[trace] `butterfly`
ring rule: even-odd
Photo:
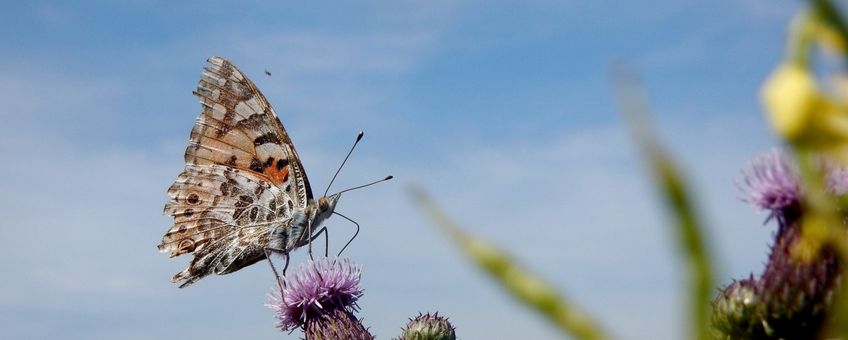
[[[167,191],[171,201],[164,206],[164,213],[174,217],[174,224],[164,235],[158,247],[160,252],[169,252],[171,257],[193,253],[193,258],[187,268],[173,277],[172,282],[181,282],[180,288],[184,288],[211,274],[223,275],[234,272],[267,258],[271,252],[286,254],[309,243],[326,229],[318,230],[324,220],[332,215],[342,192],[314,199],[308,179],[294,145],[274,110],[253,82],[231,62],[221,57],[211,57],[205,67],[194,95],[199,98],[203,111],[196,119],[185,153],[185,169]]]

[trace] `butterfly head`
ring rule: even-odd
[[[322,197],[318,199],[317,212],[317,216],[322,220],[329,218],[332,213],[334,212],[336,204],[341,196],[341,193],[337,193],[329,196]]]

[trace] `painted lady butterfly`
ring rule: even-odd
[[[192,253],[194,257],[187,268],[173,277],[172,282],[184,281],[179,288],[186,287],[210,274],[229,274],[264,259],[273,251],[285,254],[310,242],[324,230],[315,231],[333,212],[341,193],[314,199],[305,171],[291,140],[270,104],[253,83],[235,66],[224,58],[211,57],[194,94],[199,98],[203,108],[190,134],[190,141],[185,153],[185,169],[168,191],[170,199],[163,212],[174,217],[174,224],[164,236],[158,248],[160,252],[170,252],[171,257]]]

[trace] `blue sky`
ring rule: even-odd
[[[277,110],[295,142],[316,192],[323,190],[359,129],[367,135],[334,187],[340,189],[392,174],[397,180],[345,195],[337,208],[364,227],[346,255],[364,265],[362,315],[380,338],[394,337],[406,319],[420,311],[439,311],[454,320],[462,339],[559,337],[545,321],[529,314],[471,267],[410,203],[405,190],[412,183],[425,187],[461,224],[499,244],[594,314],[621,339],[676,339],[682,335],[682,272],[663,211],[615,109],[609,71],[614,62],[625,62],[640,70],[662,135],[694,182],[723,284],[761,269],[772,227],[761,225],[765,217],[739,201],[735,183],[746,160],[776,143],[764,124],[756,93],[762,81],[781,56],[785,29],[797,4],[754,0],[705,2],[684,1],[370,2],[306,5],[300,2],[186,2],[36,1],[8,3],[0,15],[0,118],[0,213],[5,243],[0,249],[0,328],[4,338],[129,339],[172,338],[297,338],[274,330],[271,311],[262,306],[273,281],[267,268],[259,264],[230,275],[205,279],[188,289],[180,290],[168,281],[189,259],[169,259],[155,248],[171,221],[161,214],[168,188],[183,167],[182,154],[200,106],[191,94],[207,56],[225,55],[251,76]],[[343,245],[352,227],[337,220],[329,220],[332,247]]]

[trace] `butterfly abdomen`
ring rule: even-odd
[[[309,230],[310,219],[310,213],[313,209],[308,208],[304,210],[295,211],[292,217],[285,224],[277,226],[270,235],[269,246],[274,249],[280,249],[289,252],[301,246],[307,242],[309,238],[307,234]]]

